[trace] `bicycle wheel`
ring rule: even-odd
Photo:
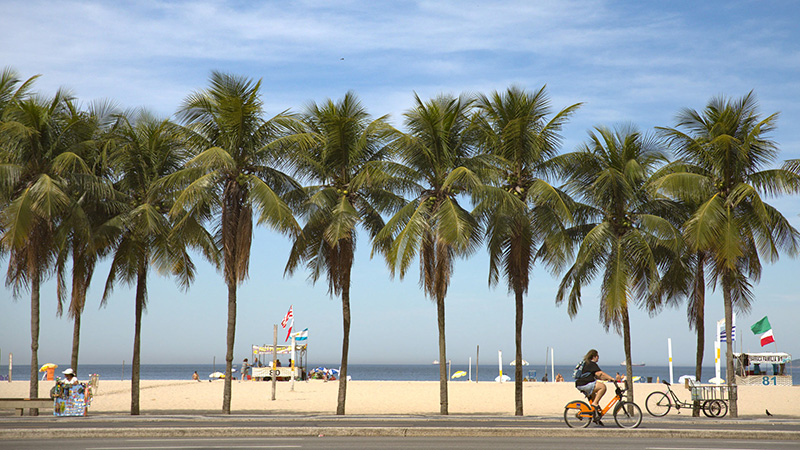
[[[728,408],[726,404],[719,400],[709,400],[703,403],[703,410],[704,414],[708,417],[724,417],[727,413]]]
[[[728,411],[728,407],[726,402],[725,401],[717,400],[720,406],[720,412],[717,417],[723,417],[726,415]]]
[[[642,423],[642,413],[639,406],[632,402],[621,402],[614,410],[614,419],[617,425],[622,428],[636,428]]]
[[[645,403],[647,411],[653,416],[658,417],[665,416],[670,410],[672,406],[670,399],[664,392],[656,391],[648,395]]]
[[[569,428],[588,427],[592,420],[591,412],[589,413],[587,418],[587,412],[591,411],[591,407],[587,403],[580,401],[572,401],[565,406],[564,413],[564,419]]]

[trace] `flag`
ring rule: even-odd
[[[762,347],[775,342],[772,329],[767,317],[766,316],[760,320],[750,327],[754,334],[761,334],[760,341]]]
[[[289,320],[293,320],[293,313],[292,306],[294,305],[290,305],[290,307],[286,315],[283,319],[281,323],[282,328],[286,328],[287,324],[288,324]]]
[[[720,336],[719,341],[722,342],[727,342],[726,337],[726,331],[724,327],[720,329]],[[736,340],[736,327],[735,324],[732,328],[732,342]]]
[[[298,341],[302,341],[307,340],[308,336],[308,328],[294,334],[295,340]]]
[[[285,341],[286,343],[289,339],[292,333],[293,323],[289,327],[286,338],[285,337]]]
[[[725,319],[720,319],[722,320],[717,321],[717,329],[719,333],[718,339],[720,343],[727,342],[726,335],[726,331],[725,327],[726,323]],[[732,333],[732,337],[731,342],[735,342],[736,338],[736,324],[735,315],[733,316]]]

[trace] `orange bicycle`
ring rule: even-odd
[[[602,410],[596,411],[594,407],[586,402],[579,400],[572,401],[566,404],[564,411],[564,419],[569,428],[588,427],[591,422],[596,419],[598,422],[613,406],[613,417],[618,427],[625,428],[636,428],[641,424],[642,418],[642,412],[639,406],[632,402],[622,400],[622,395],[627,389],[622,389],[614,380],[615,391],[615,395]]]

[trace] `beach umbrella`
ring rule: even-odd
[[[521,365],[525,366],[529,365],[529,363],[523,359],[521,362]],[[509,363],[511,366],[516,365],[516,360],[514,360]]]
[[[209,378],[213,378],[220,379],[225,377],[225,374],[221,372],[217,371],[218,372],[214,372],[209,375]]]
[[[678,380],[680,384],[684,384],[687,379],[693,381],[691,382],[696,382],[696,377],[692,375],[684,375],[680,377],[679,378]]]
[[[40,367],[39,372],[44,372],[52,368],[53,369],[57,368],[58,366],[57,364],[51,363],[47,363],[43,365]]]
[[[720,385],[726,382],[725,381],[725,380],[721,378],[717,377],[713,377],[715,378],[711,378],[708,382],[712,384]]]
[[[502,379],[501,376],[496,377],[495,380],[497,382],[502,382],[500,381],[506,382],[511,380],[511,378],[507,375],[502,375]]]
[[[454,373],[451,378],[456,379],[454,378],[459,378],[467,375],[468,374],[464,371],[458,371]]]

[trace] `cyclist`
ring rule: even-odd
[[[601,409],[599,405],[600,400],[607,390],[605,384],[601,381],[615,381],[615,378],[602,371],[598,365],[599,355],[597,349],[592,349],[584,356],[584,362],[581,376],[575,380],[575,384],[576,388],[587,396],[595,412],[595,417],[594,421],[599,425],[603,425],[599,418],[599,412]],[[617,378],[616,381],[621,381]]]

